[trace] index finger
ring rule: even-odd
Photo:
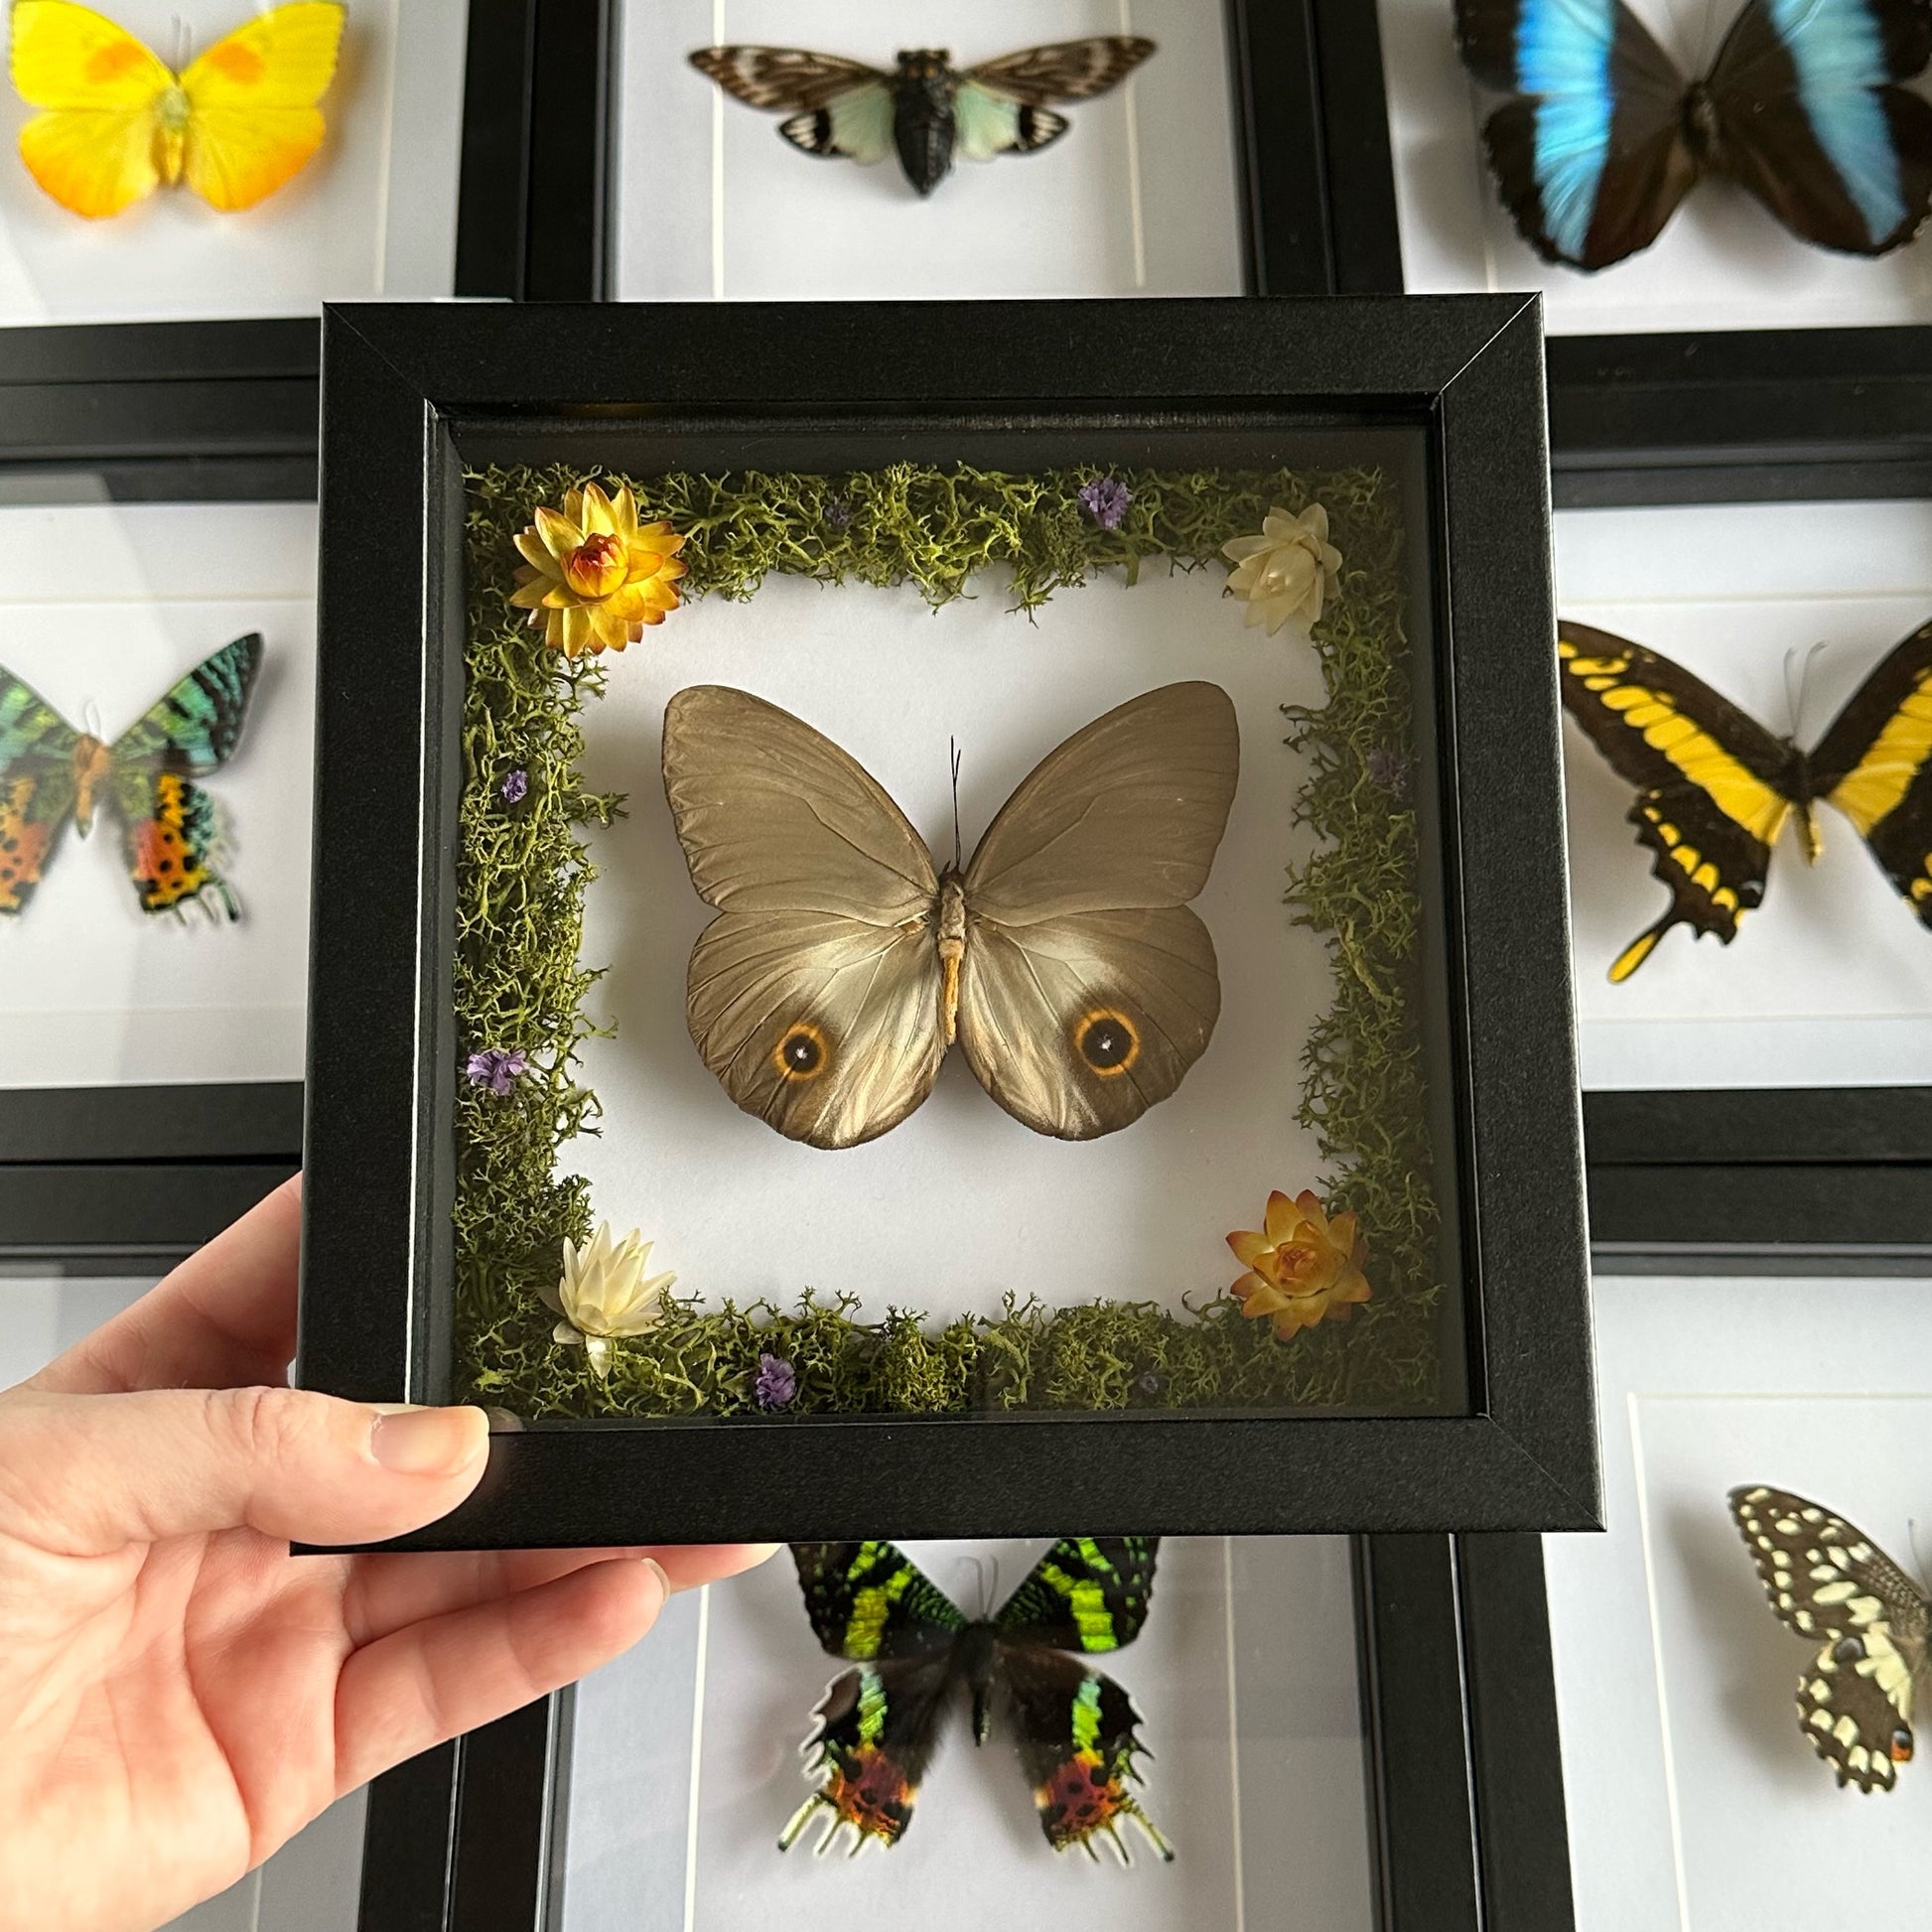
[[[88,1394],[182,1387],[219,1388],[282,1384],[295,1351],[302,1181],[298,1173],[174,1270],[152,1291],[49,1364],[26,1385],[53,1393]]]

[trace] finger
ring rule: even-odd
[[[16,1390],[0,1398],[0,1530],[60,1555],[98,1555],[139,1543],[246,1526],[276,1538],[330,1544],[379,1541],[421,1526],[457,1506],[480,1480],[486,1459],[487,1422],[475,1408],[396,1410],[280,1388],[70,1396]]]
[[[348,1790],[435,1743],[497,1719],[601,1666],[635,1642],[653,1623],[666,1598],[665,1575],[650,1559],[621,1559],[598,1563],[501,1599],[407,1626],[355,1651],[342,1668],[336,1698],[338,1789]]]
[[[554,1550],[379,1555],[355,1557],[344,1598],[344,1618],[352,1643],[362,1646],[401,1627],[538,1587],[598,1563],[648,1556],[659,1564],[673,1592],[728,1578],[768,1558],[777,1545],[670,1545],[599,1550]]]
[[[226,1387],[281,1383],[295,1351],[302,1179],[297,1174],[167,1276],[156,1288],[54,1361],[26,1386],[67,1393],[97,1394],[148,1388]]]

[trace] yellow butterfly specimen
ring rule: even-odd
[[[326,124],[317,104],[334,76],[346,9],[337,0],[305,0],[272,8],[209,47],[178,74],[139,40],[111,21],[72,0],[13,0],[11,75],[20,97],[43,111],[22,127],[19,149],[30,172],[49,196],[88,219],[114,215],[161,185],[183,182],[212,207],[229,212],[250,207],[281,187],[307,163],[322,141]]]

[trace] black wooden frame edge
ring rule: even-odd
[[[1224,0],[1247,291],[1271,295],[1396,293],[1401,289],[1401,256],[1375,8],[1360,0]],[[600,300],[608,294],[609,215],[618,117],[618,0],[473,0],[469,102],[478,101],[479,139],[489,129],[495,141],[477,169],[478,188],[495,211],[513,195],[518,211],[513,222],[486,215],[460,226],[459,292],[543,301]],[[481,7],[495,26],[485,44],[476,25]],[[513,153],[520,164],[520,184],[506,173]]]
[[[637,408],[636,368],[690,409],[769,410],[800,394],[831,413],[884,397],[943,411],[958,380],[978,410],[1083,408],[1083,379],[1063,364],[1067,305],[1009,303],[979,312],[1004,351],[950,368],[942,304],[330,310],[323,492],[326,528],[350,533],[380,517],[380,542],[333,542],[325,558],[320,628],[332,665],[322,684],[308,1144],[315,1158],[306,1204],[305,1279],[357,1284],[357,1294],[304,1292],[301,1374],[308,1384],[366,1399],[437,1399],[449,1372],[435,1285],[446,1278],[450,1223],[419,1176],[451,1162],[447,962],[460,636],[400,690],[389,635],[397,610],[462,615],[437,589],[453,571],[458,480],[451,425],[533,411]],[[1518,1231],[1474,1225],[1477,1278],[1536,1285],[1470,1312],[1490,1380],[1471,1418],[1244,1419],[1207,1429],[1183,1418],[1081,1419],[1138,1530],[1187,1528],[1185,1496],[1244,1493],[1237,1471],[1259,1453],[1307,1462],[1307,1481],[1254,1490],[1231,1531],[1593,1528],[1599,1514],[1583,1243],[1581,1128],[1561,1058],[1572,1036],[1567,975],[1513,971],[1507,981],[1465,983],[1466,1048],[1479,1080],[1512,1100],[1465,1124],[1465,1154],[1483,1193],[1540,1204]],[[1459,522],[1442,576],[1453,631],[1485,646],[1452,654],[1452,703],[1474,715],[1506,695],[1510,715],[1557,702],[1540,613],[1550,610],[1540,360],[1534,305],[1507,299],[1261,304],[1238,298],[1189,305],[1197,375],[1179,374],[1154,336],[1175,304],[1095,302],[1082,313],[1116,407],[1172,411],[1233,395],[1393,400],[1436,421],[1445,489],[1481,493],[1485,515]],[[420,1534],[416,1548],[634,1541],[621,1498],[657,1496],[656,1540],[715,1536],[722,1500],[742,1536],[841,1535],[878,1504],[870,1485],[839,1474],[833,1444],[813,1442],[813,1480],[799,1481],[797,1432],[666,1428],[500,1434],[485,1482],[461,1512]],[[1038,1485],[1053,1420],[886,1422],[908,1494],[932,1499],[904,1534],[971,1534],[985,1522],[959,1514],[999,1493],[1005,1533],[1045,1527],[1064,1500]],[[1562,956],[1565,914],[1560,872],[1527,842],[1463,827],[1458,862],[1473,917],[1502,918],[1514,941],[1486,957]],[[321,833],[352,799],[356,814],[425,826],[421,854],[391,853],[380,890],[371,892],[358,846],[354,930],[329,914],[347,855]],[[1546,757],[1488,745],[1463,756],[1458,795],[1554,811],[1559,782],[1553,742]],[[989,1487],[969,1506],[952,1481],[954,1427],[969,1427]],[[374,724],[354,695],[374,680],[395,693]],[[638,1455],[656,1472],[641,1490],[620,1473]],[[551,393],[528,394],[530,370],[544,369]],[[874,1428],[826,1420],[814,1432]]]
[[[1569,1932],[1574,1923],[1555,1700],[1540,1539],[1522,1534],[1488,1537],[1390,1536],[1353,1539],[1356,1616],[1373,1887],[1382,1932]],[[398,1767],[370,1787],[359,1932],[558,1932],[572,1692],[564,1692]],[[1249,1902],[1257,1923],[1267,1923],[1267,1901]]]

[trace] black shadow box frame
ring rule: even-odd
[[[1204,12],[1220,6],[1226,18],[1247,293],[1272,295],[1399,293],[1401,264],[1378,21],[1366,0],[1198,0]],[[459,250],[459,290],[530,301],[595,301],[607,298],[609,185],[616,123],[616,43],[622,0],[473,0],[465,131],[473,120],[481,152],[474,181],[493,211],[514,207],[513,217],[466,223]],[[471,189],[470,150],[466,148],[465,197]]]
[[[1558,508],[1932,498],[1932,328],[1911,327],[1548,340],[1554,500]],[[1584,1096],[1593,1259],[1604,1273],[1919,1273],[1932,1258],[1932,1087],[1589,1092]]]
[[[1554,827],[1559,802],[1540,336],[1534,304],[1508,299],[1250,301],[1001,304],[971,310],[943,304],[330,309],[325,318],[324,548],[301,1380],[355,1399],[439,1401],[450,1391],[456,1038],[451,990],[464,610],[464,465],[523,458],[597,467],[675,435],[790,431],[798,459],[869,423],[990,431],[1266,420],[1272,429],[1409,424],[1421,430],[1436,560],[1431,593],[1446,715],[1513,719],[1511,732],[1458,733],[1440,801],[1453,890],[1449,939],[1469,1414],[1402,1417],[814,1420],[809,1430],[596,1424],[505,1429],[473,1502],[410,1540],[425,1548],[863,1535],[885,1514],[907,1536],[1028,1534],[1065,1512],[1058,1431],[1090,1430],[1084,1516],[1144,1532],[1585,1528],[1599,1520],[1563,875],[1554,841],[1519,837],[1524,820]]]
[[[1362,1692],[1373,1893],[1379,1932],[1569,1932],[1574,1924],[1559,1736],[1540,1541],[1532,1535],[1373,1536],[1355,1539],[1356,1634]],[[568,1690],[411,1760],[374,1781],[369,1794],[358,1932],[562,1932],[573,1693]],[[1263,1928],[1276,1922],[1269,1898],[1247,1897],[1248,1923]]]
[[[0,504],[64,499],[78,477],[90,494],[121,502],[304,501],[316,496],[319,337],[315,322],[295,320],[34,327],[0,331]],[[299,1082],[0,1090],[0,1262],[23,1270],[148,1273],[179,1259],[217,1232],[295,1170],[300,1161],[301,1087]]]

